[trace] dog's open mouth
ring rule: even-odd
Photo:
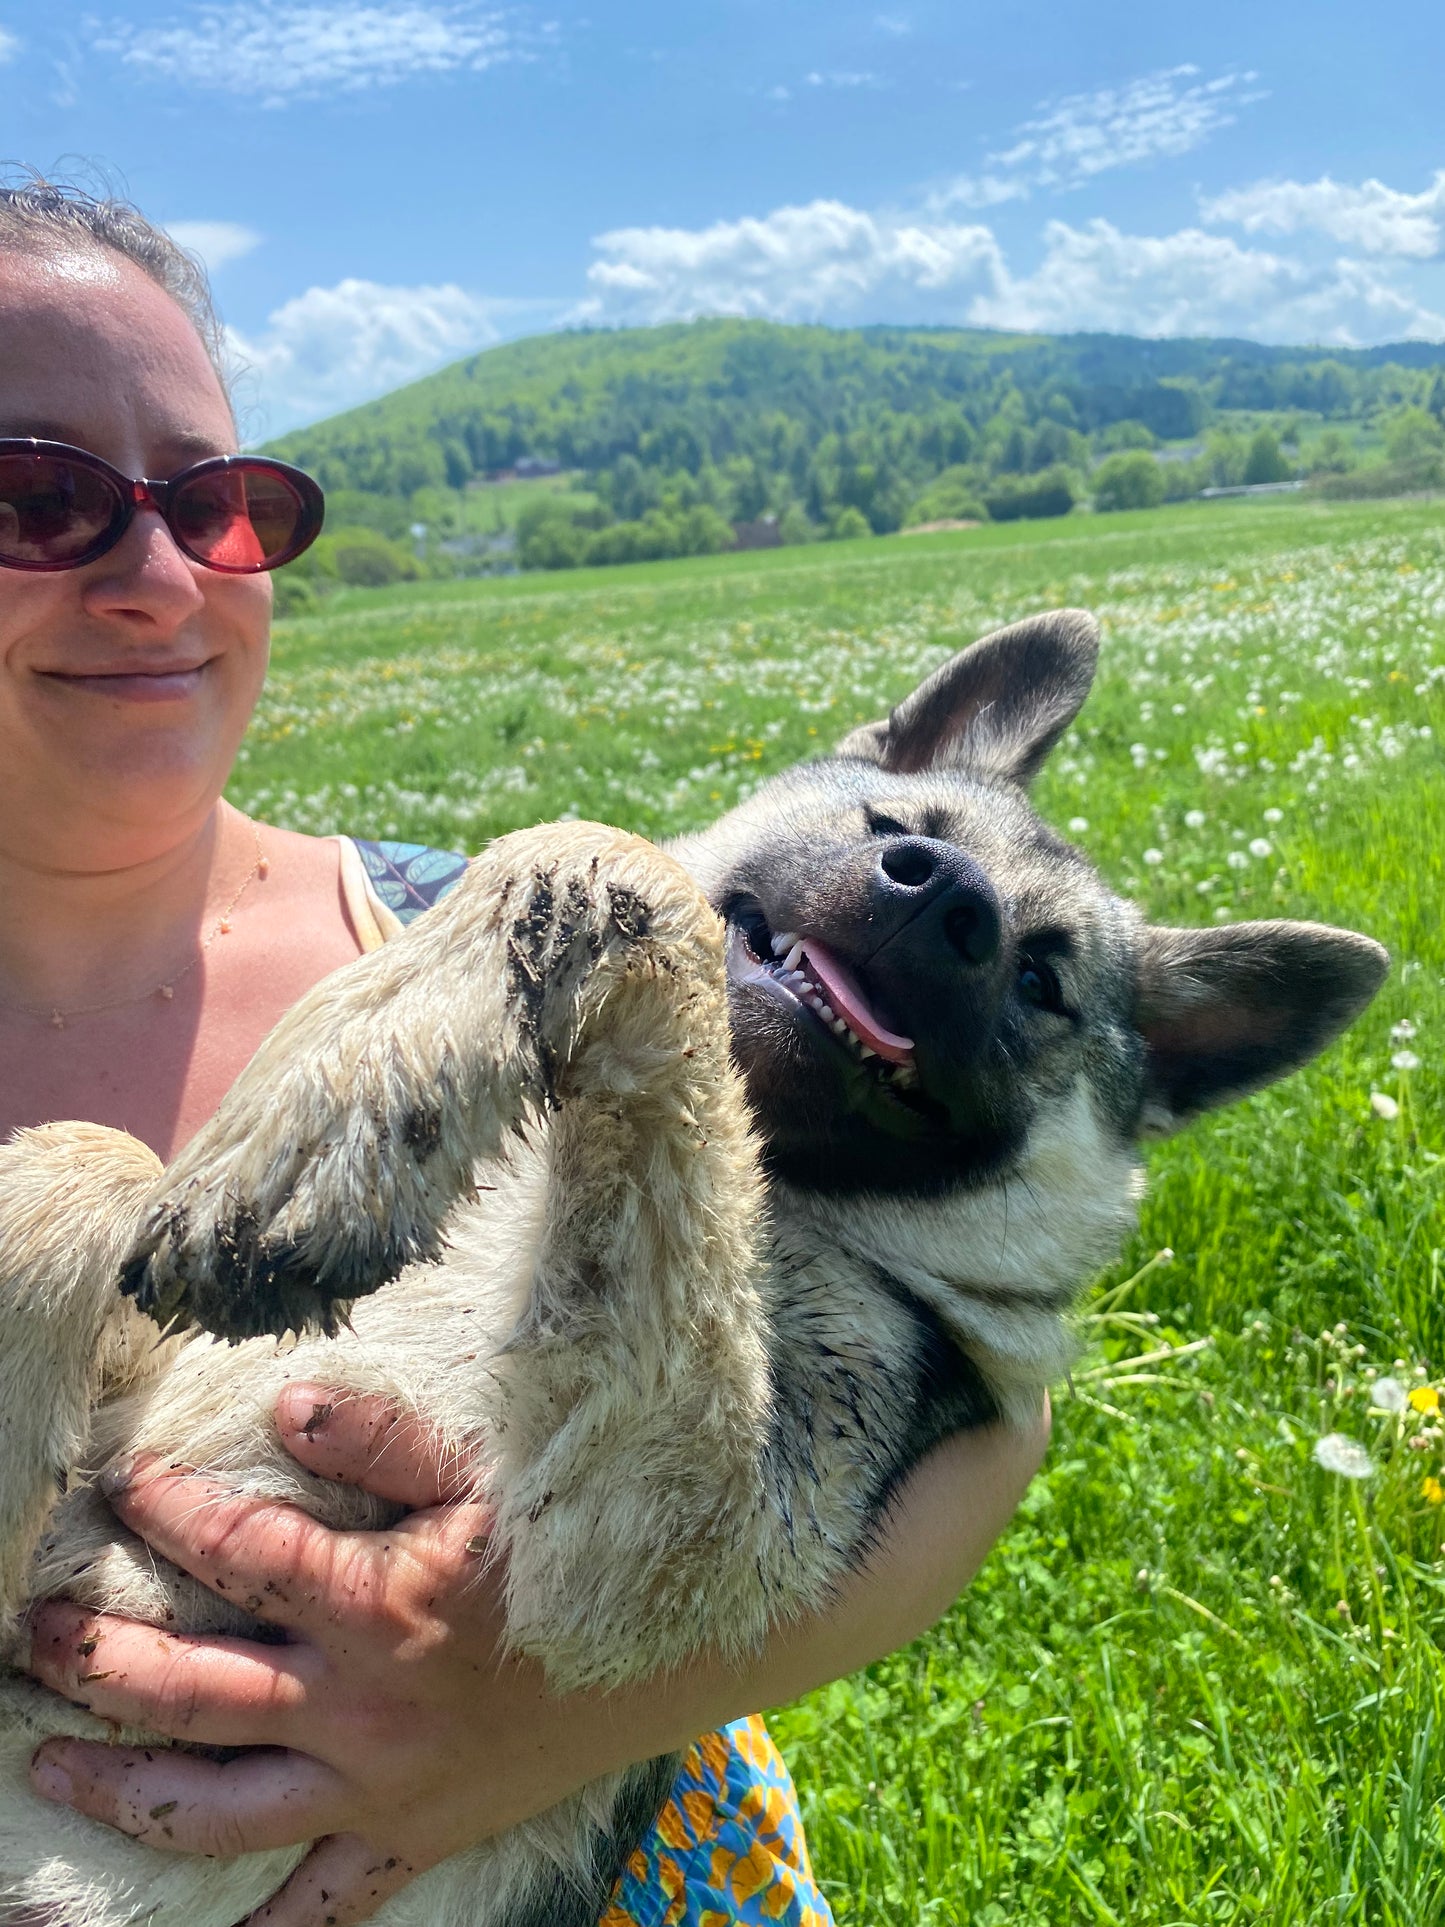
[[[894,1031],[878,1011],[858,975],[819,940],[789,931],[773,932],[756,898],[740,897],[727,907],[730,928],[729,973],[735,981],[763,980],[803,1009],[856,1061],[872,1065],[880,1081],[897,1092],[912,1090],[918,1083],[913,1040]]]

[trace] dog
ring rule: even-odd
[[[92,1476],[120,1453],[143,1449],[212,1470],[237,1488],[292,1500],[333,1526],[378,1527],[396,1510],[304,1472],[277,1444],[269,1415],[282,1382],[303,1375],[424,1412],[449,1447],[472,1452],[506,1572],[506,1641],[564,1690],[637,1681],[709,1648],[742,1658],[862,1563],[900,1481],[934,1444],[962,1427],[1028,1419],[1073,1353],[1066,1312],[1135,1222],[1142,1142],[1303,1065],[1368,1005],[1389,963],[1369,938],[1316,924],[1259,921],[1192,930],[1153,928],[1033,812],[1026,789],[1086,699],[1098,640],[1090,617],[1064,610],[1019,623],[962,650],[891,711],[667,850],[593,823],[554,825],[501,837],[449,897],[397,940],[320,983],[275,1029],[210,1122],[167,1170],[127,1136],[80,1123],[23,1131],[0,1151],[0,1625],[18,1642],[27,1604],[55,1594],[177,1628],[256,1634],[253,1617],[150,1555],[110,1514]],[[24,1769],[42,1737],[108,1731],[13,1670],[0,1685],[0,1890],[12,1908],[82,1927],[228,1927],[276,1889],[302,1850],[217,1861],[161,1853],[33,1796]],[[537,1820],[434,1868],[382,1907],[384,1927],[591,1927],[676,1775],[669,1757],[602,1781]]]

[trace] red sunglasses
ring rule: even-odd
[[[216,456],[197,463],[164,480],[129,478],[97,456],[67,444],[30,438],[0,438],[0,567],[50,573],[82,567],[107,553],[121,540],[142,505],[158,509],[180,551],[199,564],[224,573],[250,574],[271,570],[299,556],[320,533],[324,518],[324,493],[312,478],[289,464],[259,456]]]

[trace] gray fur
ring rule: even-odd
[[[1129,1230],[1141,1184],[1136,1139],[1294,1067],[1348,1022],[1379,985],[1385,953],[1349,933],[1279,923],[1189,934],[1151,931],[1031,812],[1023,788],[1084,697],[1096,642],[1088,617],[1064,611],[976,644],[831,758],[783,774],[709,830],[664,851],[595,824],[556,825],[500,839],[455,892],[400,939],[322,983],[274,1031],[209,1125],[158,1180],[148,1153],[118,1134],[76,1124],[23,1133],[0,1151],[0,1409],[5,1414],[0,1615],[52,1594],[194,1630],[254,1631],[247,1614],[149,1557],[75,1472],[139,1448],[205,1467],[239,1488],[293,1500],[335,1526],[376,1526],[394,1515],[376,1499],[309,1477],[278,1447],[268,1414],[286,1379],[308,1377],[424,1411],[456,1450],[481,1444],[477,1481],[507,1561],[507,1638],[564,1689],[642,1679],[710,1647],[743,1660],[776,1625],[818,1606],[867,1553],[894,1490],[921,1453],[959,1426],[1027,1416],[1071,1355],[1066,1308]],[[43,1735],[98,1726],[15,1674],[0,1681],[0,1896],[78,1927],[224,1927],[266,1898],[297,1853],[214,1862],[161,1854],[32,1797],[24,1764]],[[599,1784],[525,1827],[436,1868],[382,1908],[384,1927],[519,1927],[595,1918],[608,1880],[655,1814],[671,1765],[656,1762]],[[801,932],[888,1058],[814,1013],[769,947]],[[239,1341],[136,1346],[136,1319],[109,1283],[124,1252],[125,1287],[143,1307]]]

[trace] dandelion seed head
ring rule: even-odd
[[[1392,1413],[1400,1413],[1405,1410],[1407,1401],[1406,1387],[1394,1376],[1384,1376],[1375,1381],[1371,1391],[1371,1401],[1374,1408]]]
[[[1380,1091],[1372,1091],[1369,1100],[1371,1109],[1377,1116],[1386,1121],[1393,1121],[1399,1116],[1399,1106],[1397,1100],[1388,1094]]]
[[[1410,1072],[1420,1068],[1421,1060],[1417,1054],[1409,1049],[1405,1049],[1392,1053],[1391,1064],[1395,1069],[1404,1072]]]
[[[1374,1461],[1365,1447],[1357,1441],[1342,1433],[1330,1433],[1318,1438],[1313,1449],[1314,1460],[1323,1469],[1339,1476],[1355,1480],[1363,1480],[1374,1476],[1376,1469]]]

